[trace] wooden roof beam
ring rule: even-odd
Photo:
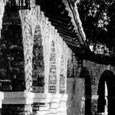
[[[67,30],[61,27],[57,26],[55,27],[60,33],[64,33],[67,34],[73,38],[75,37],[76,38],[77,37],[76,34],[71,32],[72,31],[67,31]]]
[[[72,23],[67,23],[57,20],[50,18],[48,19],[52,22],[58,23],[56,24],[59,25],[63,26],[63,28],[65,28],[67,30],[75,33],[74,26],[73,27]]]
[[[74,28],[72,24],[70,23],[63,22],[55,19],[53,18],[49,18],[50,21],[58,24],[58,25],[62,25],[64,29],[65,27],[66,29],[72,27]]]
[[[72,34],[65,32],[56,28],[57,29],[59,33],[65,34],[67,36],[73,38],[71,39],[76,38],[78,37],[76,36],[77,37],[73,36],[72,35]]]
[[[65,4],[66,8],[66,9],[69,13],[70,18],[71,16],[71,21],[75,28],[76,32],[80,33],[79,34],[79,39],[82,45],[83,44],[87,46],[86,41],[85,43],[86,38],[82,25],[81,21],[79,17],[78,9],[75,8],[77,8],[77,4],[74,2],[73,1],[73,5],[71,1],[72,0],[63,0],[61,1]]]
[[[60,33],[60,36],[63,38],[65,38],[63,39],[69,42],[78,46],[79,46],[79,42],[76,38],[76,40],[73,40],[73,38],[64,34]]]
[[[45,12],[45,15],[50,18],[57,20],[60,20],[61,22],[70,23],[71,22],[70,19],[71,21],[70,17],[69,19],[65,17],[65,18],[59,16],[61,15],[51,14],[47,12]]]

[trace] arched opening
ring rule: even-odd
[[[114,92],[115,88],[115,77],[112,71],[108,70],[107,70],[103,72],[100,78],[98,88],[98,97],[99,95],[98,102],[98,113],[103,113],[109,115],[114,115],[115,113],[114,109],[115,103],[115,90]]]
[[[6,5],[5,7],[5,11],[4,13],[2,27],[0,43],[0,79],[2,83],[1,88],[2,91],[20,91],[24,90],[24,57],[23,50],[22,35],[21,22],[20,18],[19,13],[17,10],[13,11],[9,6],[10,6],[10,0],[9,0]],[[14,1],[15,3],[15,0]]]
[[[32,75],[33,79],[33,88],[34,92],[41,93],[45,92],[44,91],[44,66],[43,51],[42,38],[41,29],[39,25],[37,25],[35,29],[34,38],[33,53],[33,64],[32,62],[33,66],[33,77]]]
[[[85,104],[85,109],[84,107],[85,111],[85,115],[91,115],[91,77],[87,68],[85,67],[84,66],[81,70],[80,74],[80,78],[84,78],[84,83],[85,89],[84,87],[85,92],[84,90]]]

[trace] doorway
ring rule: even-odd
[[[100,78],[98,88],[98,97],[99,95],[98,100],[98,113],[103,113],[105,115],[114,115],[115,113],[114,106],[115,108],[115,77],[112,71],[108,70],[107,70],[103,72]]]

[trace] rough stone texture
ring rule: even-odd
[[[22,27],[23,37],[23,42],[24,52],[24,56],[25,64],[24,62],[25,69],[24,67],[25,73],[25,82],[26,80],[25,84],[26,90],[31,91],[32,91],[32,59],[33,53],[32,55],[33,51],[32,53],[33,49],[33,43],[32,28],[30,14],[30,12],[28,11],[22,11],[21,14]]]
[[[68,91],[67,92],[68,96],[67,107],[67,115],[79,115],[84,114],[85,110],[84,111],[85,107],[84,94],[84,79],[82,78],[75,78],[77,79],[72,78],[68,78],[68,83],[67,81],[68,85],[68,88],[67,86]]]
[[[61,58],[61,54],[59,54],[63,48],[65,54],[64,55],[64,63],[63,67],[61,71],[64,75],[65,77],[67,73],[67,64],[68,48],[61,38],[60,38],[59,34],[55,31],[55,28],[51,26],[51,25],[47,20],[47,18],[45,18],[43,13],[41,11],[39,19],[40,18],[38,23],[40,23],[42,37],[43,43],[43,53],[44,57],[45,73],[45,93],[48,89],[47,84],[53,86],[55,85],[55,89],[52,90],[55,90],[55,93],[58,92],[60,82],[58,81],[60,77],[60,70]],[[33,109],[35,114],[49,114],[47,115],[54,114],[66,114],[66,106],[66,101],[55,102],[50,101],[49,106],[50,104],[49,108],[45,106],[45,102],[43,106],[41,105],[43,104],[38,102],[34,103]],[[63,85],[62,83],[64,92],[66,91],[66,78],[64,77],[63,81]],[[49,75],[53,75],[54,78],[53,78],[49,80],[54,82],[53,83],[52,85],[51,82],[48,82]],[[65,108],[65,109],[61,110],[59,109],[61,108]],[[53,70],[49,67],[51,67],[52,64]],[[53,99],[52,97],[51,101]],[[57,95],[56,93],[55,95]],[[50,72],[52,73],[49,73]]]
[[[105,70],[109,69],[114,72],[115,68],[107,65],[96,64],[96,63],[84,60],[83,64],[81,59],[76,58],[75,54],[70,50],[66,44],[59,35],[57,31],[51,24],[45,16],[43,12],[40,11],[40,7],[36,6],[29,10],[25,10],[18,12],[11,12],[8,10],[7,14],[5,10],[4,17],[3,16],[4,8],[0,12],[0,23],[2,23],[2,17],[3,17],[3,24],[1,41],[2,44],[0,48],[0,56],[5,58],[0,60],[0,69],[1,79],[5,81],[1,84],[1,89],[5,91],[21,91],[25,90],[44,93],[49,93],[47,92],[53,93],[58,96],[58,93],[64,94],[67,93],[68,95],[68,99],[67,103],[61,100],[57,102],[50,101],[49,103],[38,103],[40,102],[33,103],[33,114],[38,115],[54,115],[52,114],[61,115],[97,115],[97,98],[94,98],[97,93],[99,81],[101,75]],[[8,115],[12,114],[16,115],[20,114],[24,115],[32,113],[32,105],[3,105],[3,115],[9,114]],[[12,29],[11,25],[19,26],[18,31]],[[33,86],[40,87],[36,90],[32,90]],[[10,47],[14,48],[13,54],[11,49],[10,51]],[[10,32],[17,33],[11,35]],[[22,50],[17,51],[18,48]],[[9,67],[2,67],[6,65]],[[29,108],[31,112],[26,109]],[[19,21],[21,17],[21,22]],[[6,49],[8,51],[6,54]],[[19,58],[19,61],[16,60]],[[6,73],[9,72],[9,74]],[[34,81],[34,83],[31,82]],[[24,111],[27,110],[27,112]]]
[[[102,74],[105,70],[110,70],[114,72],[113,69],[114,71],[114,67],[112,67],[109,65],[105,65],[97,64],[93,62],[88,61],[84,61],[84,68],[85,66],[88,70],[91,77],[90,76],[91,88],[91,96],[96,95],[97,95],[99,81]],[[92,97],[91,102],[91,109],[92,115],[98,114],[97,113],[97,99],[93,99]]]
[[[56,54],[55,49],[55,41],[52,40],[51,46],[52,44],[51,48],[51,52],[50,56],[51,54],[50,61],[50,66],[49,79],[49,83],[48,83],[49,85],[48,90],[49,88],[49,93],[56,93],[56,87],[57,75],[56,68],[57,70],[56,65],[56,56],[55,52]]]
[[[36,115],[47,115],[49,112],[50,105],[49,104],[41,103],[34,103],[33,108],[33,114]]]
[[[43,13],[44,12],[40,12],[40,17],[42,18],[38,18],[41,22],[42,35],[43,37],[42,36],[43,40],[43,49],[44,61],[45,69],[44,67],[45,71],[44,70],[45,74],[45,82],[44,80],[45,84],[45,92],[47,93],[49,91],[48,89],[49,85],[48,87],[49,83],[48,85],[49,81],[49,75],[50,67],[49,68],[50,64],[51,48],[51,43],[53,42],[51,42],[54,37],[53,35],[55,35],[53,33],[54,29],[49,22],[47,18],[46,19]]]
[[[3,103],[2,115],[31,115],[32,114],[31,105],[25,105],[27,106],[23,105],[4,105]]]
[[[72,54],[70,59],[69,62],[70,63],[68,68],[72,71],[74,67],[75,73],[75,75],[73,75],[69,73],[68,75],[67,90],[68,94],[67,109],[67,113],[68,115],[73,114],[76,112],[77,115],[81,114],[85,115],[94,115],[98,114],[97,111],[98,93],[97,95],[99,81],[102,74],[105,70],[111,70],[114,74],[114,67],[113,67],[109,65],[105,65],[97,64],[97,63],[84,60],[83,63],[84,64],[80,67],[79,68],[79,64],[75,58],[75,60],[76,64],[71,64],[74,62],[72,61],[70,61],[72,57]],[[84,83],[76,82],[77,79],[84,79]],[[79,100],[80,98],[78,97],[83,97],[83,96],[85,97],[80,100]],[[78,92],[83,91],[84,91],[84,94]],[[80,102],[81,104],[83,106],[80,106]],[[81,113],[80,112],[80,111],[84,111]],[[75,69],[76,67],[77,69],[77,70]],[[83,88],[82,86],[83,84]]]
[[[44,65],[43,50],[42,40],[41,29],[39,25],[37,26],[36,26],[35,30],[34,39],[33,54],[33,63],[32,61],[33,67],[33,71],[32,75],[33,81],[33,89],[34,87],[33,91],[37,93],[44,93]]]
[[[59,35],[56,29],[56,57],[57,57],[56,61],[57,75],[57,93],[61,92],[60,91],[60,84],[61,74],[60,76],[61,70],[61,59],[63,47],[63,41]]]
[[[64,49],[63,48],[63,52],[61,56],[61,60],[60,73],[60,82],[59,80],[60,84],[59,85],[60,89],[60,93],[64,93],[66,89],[65,90],[65,85],[66,79],[65,81],[66,78],[64,69],[67,69],[65,67],[65,63],[66,59],[65,61]]]
[[[9,3],[6,4],[6,5],[4,14],[3,19],[2,29],[0,43],[0,59],[1,57],[0,64],[0,72],[2,84],[2,90],[5,91],[12,91],[10,90],[17,91],[21,91],[25,89],[24,84],[24,58],[23,53],[22,36],[21,22],[20,19],[19,12],[17,11],[12,12],[12,10],[8,8]]]
[[[64,70],[61,70],[64,75],[65,76],[67,76],[67,66],[68,52],[68,48],[67,46],[60,37],[55,28],[51,26],[51,25],[48,21],[46,17],[44,16],[43,12],[40,11],[38,6],[38,8],[35,8],[35,9],[38,14],[37,13],[38,22],[39,26],[40,24],[42,40],[43,50],[43,54],[44,58],[43,59],[44,63],[45,81],[44,79],[45,86],[44,93],[48,93],[48,85],[55,86],[55,89],[51,89],[55,91],[49,93],[54,93],[59,92],[59,87],[60,69],[61,57],[60,50],[63,50],[59,47],[65,47],[63,48],[64,52],[64,64],[63,66]],[[61,115],[62,112],[62,114],[66,114],[66,106],[66,101],[55,102],[55,103],[52,101],[53,97],[50,102],[49,105],[50,105],[49,109],[44,105],[47,103],[41,103],[37,102],[33,104],[34,106],[33,105],[34,114],[53,114],[57,114],[61,113],[59,114]],[[64,77],[63,81],[63,85],[62,83],[64,92],[66,92],[66,77],[65,77]],[[53,77],[52,79],[50,78],[50,83],[49,80],[49,75],[54,75],[51,77]],[[65,108],[65,109],[61,110],[59,109],[61,108]],[[55,107],[54,105],[60,105]],[[51,83],[51,81],[53,81],[53,83]],[[41,105],[44,104],[43,106]],[[57,95],[56,93],[55,95]]]

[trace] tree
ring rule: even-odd
[[[87,41],[89,45],[91,44],[95,45],[94,46],[95,49],[98,43],[99,46],[99,44],[103,45],[103,48],[109,49],[109,53],[113,55],[113,54],[115,50],[115,31],[114,33],[115,29],[115,1],[113,0],[81,0],[79,4],[78,5],[78,9],[83,26],[84,30],[86,35]]]

